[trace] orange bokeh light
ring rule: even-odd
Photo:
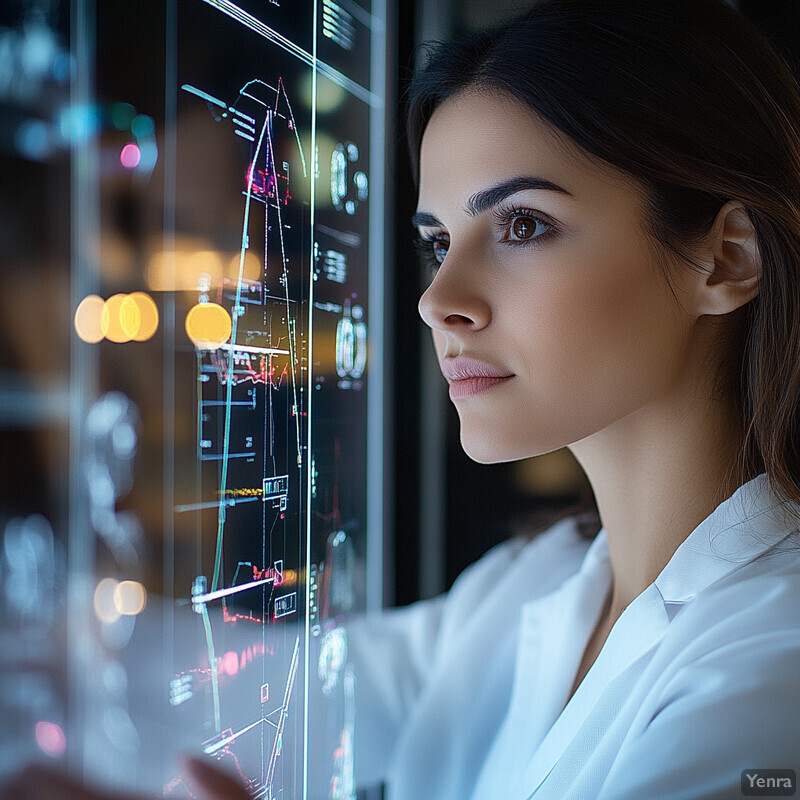
[[[138,304],[127,294],[117,294],[110,297],[105,303],[102,314],[102,326],[105,337],[110,341],[120,343],[129,341],[138,333],[141,322],[141,315]]]
[[[141,292],[135,292],[129,295],[130,299],[135,302],[139,310],[140,316],[140,324],[138,330],[131,338],[135,341],[145,341],[151,338],[155,333],[158,327],[159,318],[157,306],[153,299],[147,293]]]
[[[217,303],[198,303],[190,309],[187,315],[185,326],[187,334],[198,349],[203,350],[215,350],[230,339],[232,328],[232,321],[229,312]]]

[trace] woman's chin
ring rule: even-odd
[[[531,431],[527,437],[521,434],[519,428],[506,430],[500,429],[492,430],[482,426],[472,426],[462,420],[460,430],[460,440],[462,448],[467,456],[476,463],[489,464],[511,462],[543,455],[562,448],[574,440],[564,438],[563,431],[553,429],[548,436],[539,431]]]
[[[518,442],[516,447],[511,443],[484,433],[480,436],[470,435],[461,427],[461,446],[467,456],[477,463],[488,464],[508,462],[525,458],[530,454],[520,451]]]

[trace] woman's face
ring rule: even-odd
[[[644,236],[644,199],[638,184],[614,168],[560,142],[544,121],[509,97],[472,90],[450,99],[434,112],[421,143],[419,204],[415,222],[436,275],[418,303],[422,318],[432,329],[437,354],[460,418],[462,445],[469,456],[480,462],[506,461],[542,454],[579,441],[648,406],[660,404],[678,384],[686,358],[693,319],[683,312],[657,268],[652,242]],[[544,180],[561,189],[538,186]]]

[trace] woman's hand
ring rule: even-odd
[[[140,796],[106,791],[90,787],[63,773],[46,766],[32,766],[19,773],[8,783],[0,786],[0,800],[153,800]],[[251,795],[243,785],[210,762],[189,756],[184,763],[185,771],[192,788],[202,800],[252,800]]]

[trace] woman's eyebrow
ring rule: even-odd
[[[571,192],[545,179],[535,176],[522,175],[510,178],[484,190],[477,192],[469,198],[466,204],[466,211],[472,216],[476,216],[497,205],[510,196],[522,191],[531,190],[549,190],[573,196]]]
[[[476,216],[497,205],[509,197],[519,192],[529,190],[545,190],[558,192],[573,197],[572,193],[560,186],[548,180],[535,176],[524,175],[510,178],[484,190],[475,193],[466,202],[466,212],[472,216]],[[444,227],[439,219],[429,212],[421,211],[414,214],[411,221],[414,227]]]

